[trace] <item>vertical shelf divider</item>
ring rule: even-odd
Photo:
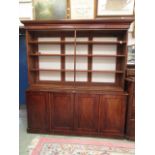
[[[88,58],[88,70],[92,70],[92,61],[93,57],[91,56],[89,57]],[[93,44],[88,44],[88,55],[92,55],[93,54],[93,50],[92,52],[93,48]],[[92,72],[88,72],[88,82],[90,85],[92,78]],[[89,32],[89,41],[92,41],[93,39],[91,32]]]
[[[60,56],[61,58],[61,71],[62,69],[61,74],[61,80],[63,84],[65,81],[65,72],[62,71],[65,70],[65,57],[64,56]],[[65,54],[65,45],[63,42],[61,45],[61,54]],[[61,41],[64,42],[65,40],[64,33],[61,37]]]
[[[36,59],[35,63],[35,67],[38,68],[39,68],[39,57],[34,58]],[[40,78],[39,79],[40,73],[41,72],[37,72],[36,81],[37,82],[38,82]],[[39,49],[37,48],[39,48],[38,45],[34,47],[36,48],[32,50],[34,50],[38,52]],[[38,38],[35,38],[35,40],[38,40]]]
[[[118,76],[115,72],[115,83],[117,86],[119,82],[118,77]],[[118,61],[119,61],[117,57],[116,58],[116,66],[115,68],[116,72],[119,67],[118,65]],[[117,44],[116,51],[116,55],[120,53],[117,52],[121,50],[120,49],[118,45]],[[117,36],[117,42],[119,38]]]
[[[74,88],[76,85],[76,36],[77,38],[76,33],[76,28],[74,31]]]
[[[28,73],[28,79],[30,86],[32,83],[32,79],[30,74],[30,70],[32,66],[31,65],[30,60],[30,56],[29,56],[31,52],[31,45],[29,45],[29,40],[31,40],[30,35],[28,31],[26,31],[26,43],[27,55],[27,59]]]
[[[126,41],[125,45],[125,49],[123,49],[125,56],[125,61],[124,59],[125,63],[124,61],[123,74],[123,79],[126,79],[125,78],[125,73],[127,65],[127,61],[128,51],[128,44],[127,46],[128,40],[128,31],[126,31],[125,36],[126,37],[122,39]],[[123,80],[122,84],[123,82],[122,86],[123,88],[125,81]]]

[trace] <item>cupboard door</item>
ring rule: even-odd
[[[124,134],[125,120],[125,111],[126,107],[125,96],[106,95],[102,95],[104,96],[101,96],[100,113],[100,129],[101,133],[106,134],[116,135],[120,136]]]
[[[27,102],[27,106],[28,122],[28,131],[33,132],[45,132],[49,131],[49,122],[48,117],[49,119],[48,102],[48,93],[40,92],[27,92],[26,96]]]
[[[66,131],[72,130],[73,126],[73,107],[74,101],[73,97],[74,98],[73,94],[69,93],[54,93],[52,94],[51,95],[51,99],[52,105],[51,103],[52,115],[52,128],[54,131],[58,130],[56,131],[63,130],[68,130]]]
[[[84,94],[76,94],[75,107],[75,130],[81,132],[90,132],[88,133],[94,132],[98,132],[98,119],[99,103],[99,99],[98,95]]]

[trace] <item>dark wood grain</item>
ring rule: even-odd
[[[48,97],[48,93],[40,92],[29,92],[26,94],[27,104],[28,120],[28,131],[32,132],[31,131],[31,130],[41,132],[49,132],[50,127],[49,126],[49,108]]]
[[[73,130],[73,116],[74,100],[74,96],[70,93],[52,93],[50,99],[51,97],[51,104],[52,120],[52,129],[55,130]]]
[[[129,94],[127,100],[127,113],[126,117],[127,115],[126,120],[126,135],[128,139],[135,140],[135,82],[134,77],[129,77],[131,78],[127,78],[125,82],[125,88],[126,90]]]
[[[127,99],[123,96],[115,95],[110,95],[104,96],[105,95],[101,96],[100,111],[100,131],[104,133],[102,134],[106,133],[121,134],[123,135],[124,134],[125,120],[126,104],[125,99]]]
[[[76,94],[75,101],[75,130],[79,131],[98,132],[98,119],[99,103],[99,99],[98,95],[79,94]]]
[[[124,137],[125,131],[125,124],[126,108],[126,98],[127,94],[124,90],[125,71],[126,67],[127,53],[127,34],[130,24],[133,20],[133,17],[106,17],[102,19],[92,20],[51,20],[44,21],[40,20],[38,21],[34,20],[22,21],[25,27],[26,33],[27,56],[28,70],[29,86],[26,97],[27,99],[28,123],[28,132],[43,133],[77,135],[101,136],[104,137]],[[115,70],[105,70],[101,68],[101,70],[93,70],[92,63],[93,57],[100,58],[111,58],[116,59],[116,66]],[[39,58],[43,56],[48,57],[60,57],[61,63],[61,69],[43,69],[39,68]],[[99,55],[93,54],[93,44],[112,46],[113,45],[117,46],[117,53],[113,55],[107,54],[101,54]],[[61,54],[43,54],[38,52],[38,48],[39,44],[60,45],[61,49]],[[52,72],[57,71],[61,72],[61,81],[38,80],[40,71]],[[105,82],[92,82],[92,74],[98,74],[96,73],[109,74],[115,74],[115,83]],[[76,69],[76,60],[77,56],[79,59],[84,57],[88,59],[88,70],[80,69]],[[131,131],[127,130],[127,136],[133,135],[134,127],[133,119],[135,115],[133,106],[131,106],[130,121],[126,123],[127,129],[129,125]],[[85,82],[76,82],[76,73],[80,73],[87,73],[89,79]],[[88,45],[88,54],[77,54],[77,45]],[[66,57],[70,57],[74,59],[74,69],[65,69]],[[117,41],[93,41],[93,37],[113,37],[117,38]],[[38,37],[60,37],[61,41],[38,41]],[[74,73],[74,82],[65,81],[65,74],[69,72]],[[74,45],[74,49],[73,54],[66,54],[66,44]],[[78,41],[77,37],[87,37],[89,41]],[[65,37],[71,37],[75,39],[72,41],[65,41]],[[129,111],[128,113],[128,119],[129,117]]]

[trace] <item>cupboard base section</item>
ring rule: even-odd
[[[32,133],[54,134],[67,135],[93,136],[115,138],[125,138],[124,133],[125,127],[126,105],[126,92],[120,92],[90,93],[76,91],[72,92],[60,92],[52,90],[53,91],[36,91],[28,90],[26,93],[27,107],[27,111],[28,125],[27,132]]]

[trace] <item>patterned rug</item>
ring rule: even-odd
[[[72,139],[54,138],[40,138],[36,141],[32,143],[36,143],[29,153],[29,155],[134,155],[134,143],[123,143],[121,144],[114,142],[97,141],[91,140]]]

